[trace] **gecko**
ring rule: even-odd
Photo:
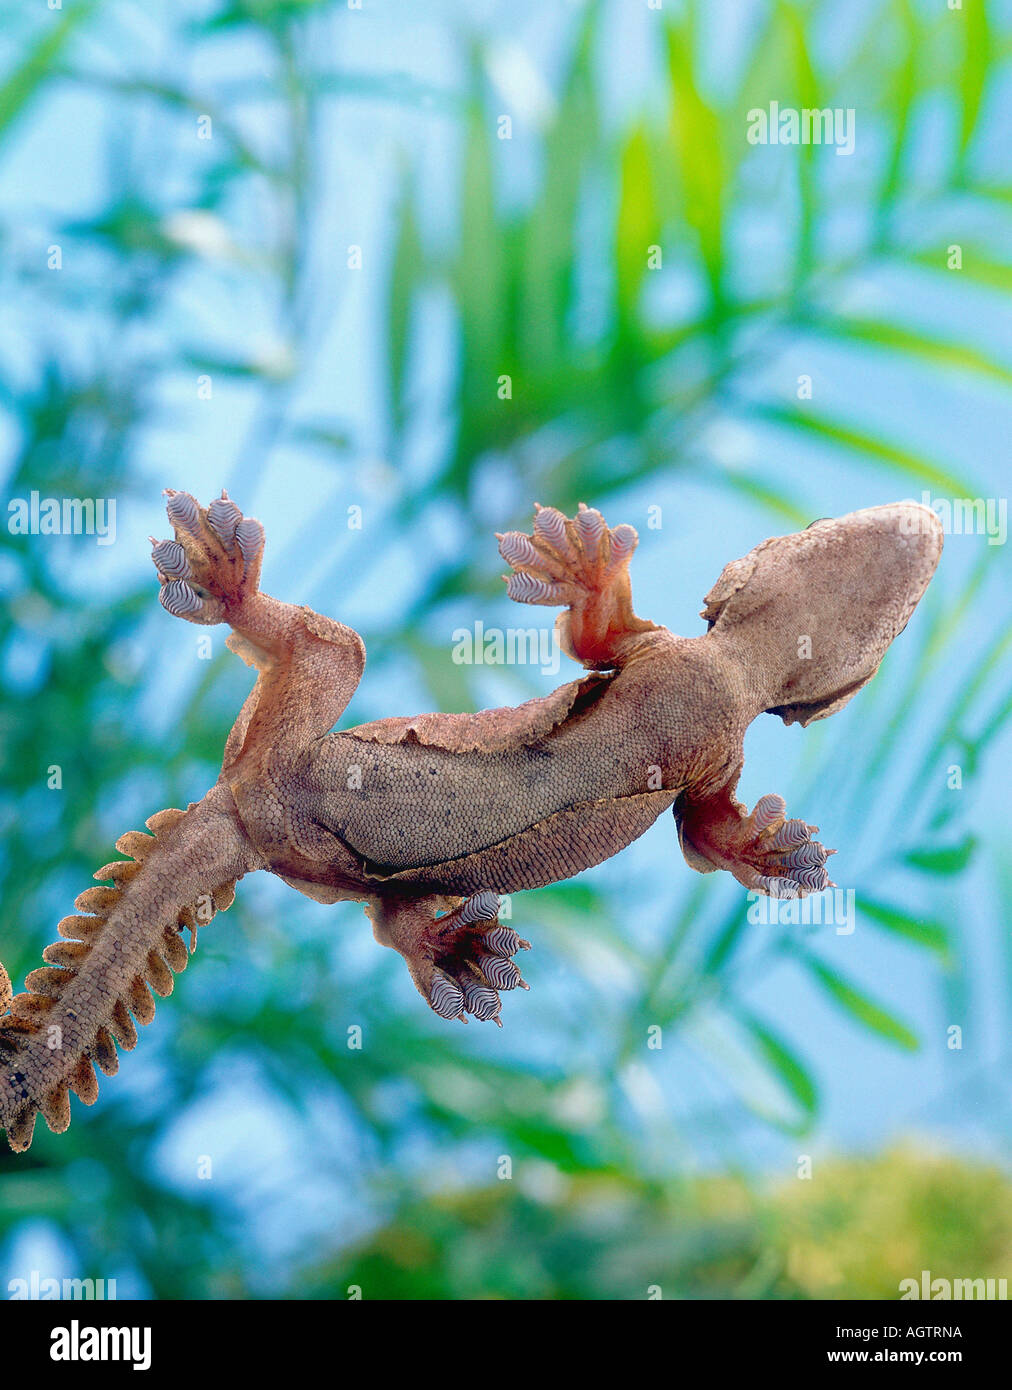
[[[239,879],[264,869],[319,903],[363,903],[377,941],[400,954],[419,993],[441,1019],[500,1021],[501,993],[527,987],[514,957],[531,947],[500,914],[502,896],[568,879],[618,853],[670,809],[684,857],[697,872],[727,871],[749,892],[794,898],[832,887],[816,826],[788,814],[780,794],[764,794],[750,812],[735,799],[747,726],[763,711],[804,726],[838,711],[871,679],[923,594],[941,557],[942,528],[934,511],[912,502],[870,507],[765,541],[725,567],[704,600],[705,632],[685,639],[633,612],[628,566],[639,539],[632,525],[608,526],[599,510],[581,504],[575,517],[538,505],[531,531],[497,534],[511,600],[561,608],[555,628],[562,650],[585,668],[582,677],[516,707],[386,718],[334,730],[364,671],[365,644],[352,627],[259,590],[265,531],[223,492],[205,508],[185,491],[165,490],[173,539],[151,540],[164,611],[191,624],[229,624],[226,645],[258,673],[227,739],[219,777],[205,796],[185,809],[163,809],[115,842],[121,855],[95,872],[99,885],[83,891],[17,996],[0,965],[0,1122],[14,1151],[28,1149],[39,1111],[54,1133],[68,1128],[71,1092],[89,1106],[98,1096],[97,1075],[117,1072],[120,1050],[130,1050],[192,955],[198,928],[232,904]]]

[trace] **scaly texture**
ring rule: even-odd
[[[148,1024],[155,1014],[154,994],[166,997],[173,989],[173,973],[185,969],[189,955],[180,930],[187,926],[192,933],[233,901],[236,880],[248,868],[248,848],[226,788],[218,787],[190,811],[164,810],[146,821],[151,834],[132,831],[118,839],[116,849],[133,857],[106,864],[94,875],[114,885],[85,889],[76,900],[77,915],[66,916],[58,925],[59,938],[42,953],[46,965],[28,974],[25,992],[12,997],[6,971],[0,970],[0,1120],[15,1151],[29,1147],[39,1110],[53,1132],[63,1132],[70,1123],[70,1091],[90,1106],[99,1094],[95,1066],[109,1076],[118,1070],[117,1046],[130,1051],[137,1043],[136,1023]]]
[[[39,1109],[55,1132],[69,1124],[71,1091],[89,1105],[97,1096],[95,1064],[109,1075],[155,1011],[151,991],[164,996],[189,957],[180,936],[231,903],[238,878],[265,867],[318,902],[362,901],[380,942],[400,952],[420,993],[439,1017],[500,1022],[500,992],[526,986],[513,957],[530,945],[499,918],[500,894],[556,882],[615,854],[671,807],[686,861],[702,873],[724,868],[751,891],[798,897],[831,885],[816,826],[787,815],[783,797],[767,793],[750,813],[734,798],[746,728],[764,710],[805,725],[842,707],[871,677],[929,583],[941,553],[942,531],[934,513],[911,502],[872,508],[770,540],[726,566],[704,602],[708,633],[687,640],[634,615],[628,569],[638,539],[632,526],[608,527],[600,513],[582,505],[576,517],[537,507],[532,532],[499,535],[510,598],[565,608],[556,625],[562,648],[591,673],[514,709],[390,718],[331,734],[363,671],[365,648],[354,630],[305,608],[284,604],[258,591],[265,533],[224,494],[204,509],[187,493],[168,491],[167,511],[175,539],[152,542],[164,609],[185,622],[230,624],[229,647],[259,673],[227,740],[220,779],[199,804],[150,818],[152,837],[129,831],[116,847],[133,858],[108,864],[95,875],[112,883],[83,893],[21,995],[11,999],[9,980],[0,966],[0,1120],[14,1149],[28,1148]]]

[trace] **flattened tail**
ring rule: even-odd
[[[241,861],[244,843],[235,813],[216,789],[187,810],[163,810],[147,820],[150,835],[131,830],[116,842],[116,849],[131,857],[104,865],[93,876],[112,885],[86,889],[76,900],[77,914],[66,917],[58,924],[59,939],[43,951],[45,965],[28,973],[25,992],[14,995],[8,973],[0,964],[0,1123],[13,1150],[20,1153],[31,1145],[37,1113],[41,1112],[52,1132],[63,1132],[70,1123],[70,1093],[91,1106],[99,1094],[95,1066],[110,1077],[119,1069],[117,1046],[129,1051],[137,1044],[137,1024],[148,1024],[155,1014],[154,994],[166,997],[173,989],[173,974],[185,969],[190,955],[181,935],[182,926],[195,930],[233,902],[236,881],[249,866]]]

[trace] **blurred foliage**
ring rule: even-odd
[[[517,1191],[518,1182],[408,1202],[367,1243],[320,1266],[296,1286],[301,1297],[341,1298],[357,1287],[363,1298],[438,1299],[642,1299],[660,1296],[666,1299],[898,1299],[903,1279],[920,1279],[926,1268],[935,1279],[1006,1278],[1012,1263],[1012,1183],[997,1169],[900,1149],[873,1159],[815,1161],[812,1177],[765,1188],[728,1175],[654,1184],[631,1178],[582,1177],[563,1181],[550,1174],[541,1191]]]
[[[770,459],[787,446],[814,470],[828,454],[860,476],[975,498],[982,489],[927,453],[901,411],[885,434],[862,413],[862,375],[896,367],[1007,388],[1010,374],[985,320],[929,330],[915,316],[854,310],[869,275],[913,274],[928,296],[945,280],[948,243],[963,245],[963,278],[999,303],[1012,269],[982,230],[981,208],[1006,227],[1012,195],[978,157],[987,101],[1007,72],[1008,47],[980,0],[965,0],[961,19],[902,0],[879,4],[853,43],[828,59],[812,38],[832,6],[765,3],[740,73],[719,84],[706,72],[703,6],[660,14],[655,54],[661,97],[624,122],[607,112],[597,78],[606,42],[600,4],[577,9],[556,100],[537,136],[538,181],[525,198],[506,185],[485,45],[460,22],[469,70],[460,96],[399,75],[343,71],[336,0],[240,0],[161,13],[175,56],[158,76],[136,61],[111,3],[66,0],[63,10],[19,16],[0,89],[0,152],[45,113],[47,92],[100,97],[109,109],[105,195],[51,234],[77,266],[72,280],[47,271],[35,228],[0,222],[0,286],[28,329],[0,365],[0,403],[11,431],[7,492],[129,497],[147,489],[136,463],[157,435],[173,387],[206,371],[243,391],[251,422],[224,482],[244,499],[280,449],[310,448],[349,485],[367,448],[343,420],[304,413],[299,397],[346,292],[318,255],[328,230],[327,115],[350,98],[439,115],[457,131],[459,215],[452,235],[426,225],[424,177],[405,149],[384,283],[386,434],[382,513],[368,561],[320,530],[334,557],[314,602],[325,611],[362,570],[379,577],[393,547],[437,514],[452,521],[452,544],[432,532],[431,560],[400,617],[369,646],[372,672],[393,672],[446,709],[485,704],[478,670],[446,661],[445,633],[457,607],[498,603],[486,533],[525,521],[531,499],[600,502],[646,478],[684,477],[750,498],[773,527],[808,523],[807,500],[774,465],[732,466],[703,446],[716,423],[758,429]],[[570,1003],[540,1017],[551,1062],[527,1060],[425,1018],[386,952],[361,962],[306,903],[248,892],[203,941],[198,964],[118,1079],[56,1140],[41,1129],[27,1157],[0,1156],[0,1236],[37,1217],[64,1235],[82,1276],[120,1270],[157,1298],[329,1290],[344,1283],[347,1256],[312,1278],[270,1258],[250,1210],[291,1210],[306,1175],[326,1183],[319,1213],[397,1206],[396,1221],[358,1261],[367,1290],[597,1297],[618,1282],[637,1288],[653,1258],[672,1290],[800,1297],[879,1287],[821,1207],[834,1263],[785,1263],[791,1201],[756,1199],[731,1178],[689,1189],[656,1176],[752,1117],[787,1134],[808,1133],[820,1114],[817,1059],[799,1054],[756,1003],[764,971],[787,957],[853,1025],[905,1050],[918,1044],[908,1020],[824,958],[817,933],[785,925],[751,949],[740,897],[702,880],[669,906],[661,942],[638,944],[624,925],[624,891],[598,879],[553,886],[525,899],[548,978],[564,962]],[[245,679],[231,657],[209,663],[171,722],[150,720],[151,583],[111,601],[83,587],[73,541],[41,546],[0,531],[0,742],[4,963],[20,979],[117,835],[162,806],[183,804],[211,781]],[[881,898],[860,903],[866,919],[937,963],[949,1000],[970,987],[951,920],[976,862],[971,796],[945,797],[932,770],[956,757],[970,779],[1012,714],[1012,624],[989,596],[993,633],[972,623],[990,583],[990,551],[957,591],[932,591],[908,640],[917,646],[901,686],[869,686],[862,747],[834,747],[810,772],[855,818],[891,828],[868,839]],[[283,1188],[192,1184],[165,1154],[176,1117],[196,1114],[238,1078],[264,1101],[261,1140],[292,1136],[275,1158]],[[834,181],[807,146],[774,182],[742,138],[744,111],[776,99],[801,105],[862,104],[877,154]],[[564,1178],[558,1202],[482,1190],[452,1200],[417,1196],[431,1154],[465,1154],[476,1136]],[[647,1026],[660,1024],[680,1065],[708,1069],[721,1100],[677,1126],[644,1119],[631,1102]],[[827,343],[855,354],[847,416],[776,394],[758,368],[797,341]],[[255,299],[277,351],[226,342],[188,309],[207,267],[247,305]],[[432,304],[452,308],[443,399],[431,405]],[[203,61],[231,36],[255,43],[256,62],[214,81]],[[418,461],[412,425],[420,410],[449,424],[439,456]],[[945,157],[926,170],[916,140],[923,111],[938,106]],[[901,1159],[860,1170],[854,1210],[900,1178]],[[921,764],[906,766],[898,729],[920,717],[928,728]],[[589,957],[620,964],[625,987],[604,986]],[[189,134],[207,113],[216,137],[196,158]],[[69,793],[54,801],[44,778],[57,763]],[[536,692],[523,671],[508,671],[519,701]],[[319,1253],[319,1233],[307,1233],[293,1264]],[[349,1024],[363,1025],[369,1046],[348,1052]],[[995,1190],[966,1177],[967,1206]],[[96,59],[99,38],[117,47],[115,68]],[[739,1226],[707,1222],[717,1209],[742,1212]],[[664,269],[647,273],[652,246],[663,247]],[[746,233],[763,228],[762,258]],[[598,1205],[614,1214],[591,1231]]]

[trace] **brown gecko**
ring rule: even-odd
[[[400,952],[421,995],[442,1018],[499,1020],[500,992],[525,985],[512,957],[530,945],[498,917],[499,895],[563,880],[619,852],[671,808],[687,863],[703,873],[725,868],[747,889],[776,896],[799,896],[831,886],[815,826],[787,817],[779,795],[762,796],[751,814],[735,800],[746,728],[761,711],[804,725],[837,711],[869,680],[925,590],[942,552],[941,526],[932,511],[911,502],[871,508],[766,541],[726,566],[705,601],[706,634],[686,639],[632,613],[628,567],[638,536],[630,525],[608,528],[599,512],[582,506],[574,520],[551,508],[537,508],[532,532],[498,536],[500,553],[513,570],[506,592],[518,602],[565,607],[556,625],[562,648],[590,674],[516,708],[383,719],[332,733],[362,674],[366,653],[360,636],[336,621],[259,592],[264,530],[223,494],[205,510],[186,492],[166,492],[175,539],[152,543],[162,605],[170,614],[198,624],[229,623],[228,645],[259,673],[227,740],[220,777],[205,797],[185,810],[163,810],[116,842],[123,855],[94,874],[107,885],[85,889],[18,997],[0,966],[0,1120],[15,1151],[28,1149],[39,1109],[55,1133],[69,1126],[71,1090],[87,1105],[98,1095],[94,1063],[109,1076],[155,1012],[152,992],[167,996],[190,955],[181,934],[232,903],[237,879],[264,868],[319,902],[362,901],[378,940]]]

